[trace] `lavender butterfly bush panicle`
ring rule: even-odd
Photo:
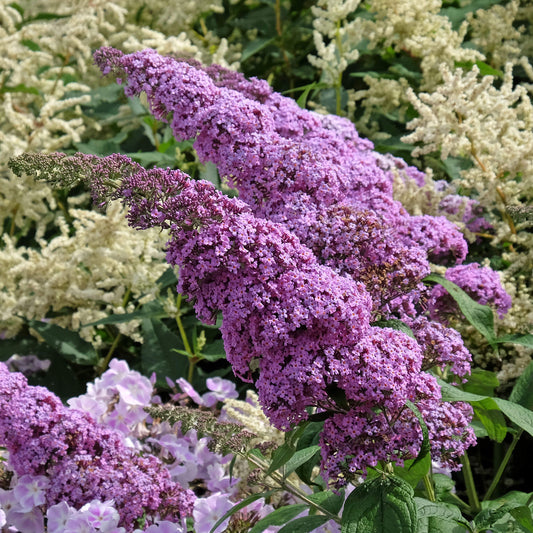
[[[450,268],[446,272],[445,277],[460,287],[470,296],[479,303],[483,305],[489,305],[495,309],[501,319],[510,309],[512,302],[510,297],[502,286],[499,274],[488,267],[483,267],[477,263],[471,263],[466,265],[460,265]],[[437,285],[432,290],[428,305],[431,319],[446,324],[449,317],[458,315],[459,311],[457,305],[442,286]]]
[[[90,415],[81,411],[66,408],[56,396],[43,387],[29,386],[25,377],[19,373],[10,373],[5,364],[0,363],[0,446],[4,446],[9,452],[9,463],[17,475],[46,476],[49,480],[45,495],[47,508],[63,501],[78,509],[93,500],[107,501],[112,499],[120,516],[120,525],[133,532],[137,520],[145,517],[149,523],[156,518],[178,520],[193,513],[194,494],[171,480],[168,471],[158,459],[148,454],[141,456],[126,446],[120,434],[95,422]]]
[[[434,458],[451,467],[456,467],[457,458],[476,440],[467,424],[472,412],[468,405],[443,403],[435,378],[423,371],[424,353],[416,341],[399,331],[371,326],[372,301],[363,284],[320,263],[310,249],[283,225],[255,216],[249,206],[239,199],[229,199],[206,181],[192,181],[179,170],[147,169],[118,154],[102,158],[80,154],[69,157],[64,155],[26,154],[11,161],[11,168],[17,173],[39,171],[41,177],[60,184],[63,173],[69,183],[75,175],[88,182],[98,203],[120,198],[129,209],[129,223],[136,228],[162,227],[171,231],[166,260],[180,267],[179,291],[194,299],[196,314],[204,321],[213,322],[216,311],[223,313],[222,333],[228,359],[237,375],[245,380],[255,382],[264,411],[277,428],[285,430],[308,417],[308,408],[314,408],[328,415],[322,437],[322,466],[329,478],[339,485],[347,482],[346,472],[363,471],[381,459],[400,462],[417,454],[423,438],[418,419],[405,405],[406,399],[416,403],[422,411],[440,422],[435,424],[428,420]]]
[[[254,214],[282,224],[312,250],[320,262],[363,283],[372,296],[374,310],[378,313],[393,299],[411,291],[429,272],[428,259],[435,262],[463,262],[468,248],[458,228],[443,217],[412,217],[392,197],[392,174],[382,169],[369,141],[361,139],[350,121],[338,117],[322,116],[299,108],[294,101],[271,91],[259,80],[246,81],[242,76],[207,67],[158,55],[153,49],[125,55],[111,48],[103,48],[95,53],[95,61],[104,73],[112,72],[126,83],[126,95],[146,94],[152,111],[158,119],[169,122],[177,139],[195,138],[194,146],[201,161],[215,162],[221,174],[239,191],[239,198],[248,204]]]

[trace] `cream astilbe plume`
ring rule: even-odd
[[[218,2],[187,4],[187,21],[183,20],[179,35],[173,36],[175,19],[147,28],[134,24],[135,6],[140,7],[136,0],[81,0],[74,2],[55,0],[22,0],[15,5],[5,0],[0,0],[0,72],[3,91],[0,97],[0,223],[8,231],[0,240],[0,262],[2,266],[0,332],[9,336],[16,334],[22,322],[16,315],[39,319],[46,318],[51,310],[62,315],[53,319],[57,324],[74,329],[112,313],[130,311],[133,304],[125,302],[125,295],[130,294],[130,301],[144,294],[146,300],[154,297],[152,285],[166,267],[163,257],[164,238],[156,233],[144,236],[128,228],[115,208],[106,216],[82,209],[88,205],[87,195],[81,194],[66,205],[48,185],[25,176],[17,178],[7,168],[7,159],[23,152],[49,152],[66,149],[90,136],[98,138],[101,125],[85,113],[83,107],[91,102],[91,91],[104,83],[100,73],[92,64],[92,50],[110,44],[132,51],[152,46],[166,53],[201,59],[209,63],[211,49],[218,53],[217,59],[224,63],[226,51],[235,62],[236,52],[212,37],[199,39],[191,27],[193,20],[210,8],[221,10]],[[117,120],[123,132],[139,127],[139,117],[133,115],[129,106],[124,106]],[[137,322],[117,326],[120,332],[139,341]],[[32,248],[20,247],[17,240],[29,232],[34,232],[35,242]],[[82,330],[82,335],[96,344],[102,341],[92,328]],[[47,244],[42,237],[50,231],[60,235]],[[44,12],[58,16],[43,18],[38,16]],[[72,222],[68,229],[63,216]]]
[[[414,155],[438,152],[443,160],[450,156],[470,159],[472,165],[460,173],[459,185],[479,201],[491,218],[494,245],[510,244],[501,257],[510,264],[502,273],[505,288],[513,299],[513,306],[498,326],[501,333],[527,332],[533,328],[533,312],[531,305],[533,294],[533,234],[528,230],[530,222],[515,222],[509,213],[508,206],[527,206],[533,204],[533,106],[525,87],[513,83],[512,64],[507,63],[502,86],[496,87],[492,76],[481,76],[477,67],[466,73],[460,68],[453,72],[442,66],[443,83],[432,93],[420,93],[417,97],[411,89],[407,96],[420,115],[406,125],[414,131],[403,138],[403,142],[420,143],[413,151]],[[531,350],[521,346],[511,347],[500,348],[500,355],[510,362],[503,365],[501,379],[509,379],[518,375],[530,359]],[[484,364],[495,358],[482,339],[476,337],[474,354],[478,363]],[[471,336],[476,334],[469,327],[465,332]]]
[[[4,236],[4,248],[0,254],[0,269],[3,274],[0,281],[0,327],[10,336],[18,331],[23,322],[18,316],[41,320],[51,311],[57,313],[66,308],[72,311],[51,320],[64,327],[76,330],[84,324],[98,320],[108,315],[134,311],[134,306],[129,300],[135,301],[142,297],[146,300],[152,299],[156,290],[156,280],[167,268],[164,258],[163,247],[165,236],[154,230],[142,233],[132,231],[124,217],[124,210],[118,205],[112,205],[106,215],[93,211],[73,209],[75,234],[71,237],[69,225],[60,220],[59,227],[61,234],[48,242],[41,241],[41,249],[18,247],[8,236]],[[138,341],[142,340],[137,332],[139,325],[137,321],[117,325],[120,332]],[[102,342],[94,327],[81,329],[81,336],[97,345]]]

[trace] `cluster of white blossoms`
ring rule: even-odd
[[[454,30],[450,20],[445,16],[438,14],[442,7],[442,0],[370,0],[369,9],[373,15],[373,19],[368,21],[365,30],[365,36],[370,40],[370,47],[378,47],[383,50],[390,46],[396,51],[403,51],[421,60],[420,66],[423,77],[421,85],[422,90],[428,90],[440,82],[440,69],[442,65],[453,66],[456,61],[474,61],[484,58],[482,54],[475,50],[461,47],[467,32],[467,24],[463,23],[458,31]]]
[[[239,58],[234,49],[229,51],[228,44],[209,34],[200,36],[192,28],[193,22],[208,11],[222,9],[219,0],[203,2],[157,2],[166,9],[141,9],[145,3],[134,0],[81,0],[74,2],[55,0],[0,0],[0,214],[0,223],[6,233],[0,238],[1,290],[0,334],[12,336],[20,329],[21,320],[14,315],[47,320],[49,312],[54,311],[53,322],[72,328],[101,318],[107,314],[123,312],[142,294],[154,292],[150,288],[166,266],[163,254],[164,238],[153,233],[137,232],[129,227],[121,213],[113,212],[106,217],[92,212],[87,196],[82,194],[66,203],[45,182],[35,182],[31,177],[17,178],[7,168],[7,160],[24,152],[50,152],[64,150],[99,133],[102,126],[83,111],[91,101],[91,91],[105,83],[98,69],[93,66],[92,51],[107,44],[129,52],[151,47],[163,53],[195,58],[208,63],[215,61],[227,66]],[[116,119],[124,132],[140,126],[140,118],[127,106]],[[138,340],[137,323],[118,326],[119,331]],[[91,328],[81,331],[85,337],[97,344],[101,341]],[[30,249],[20,245],[30,235],[35,243]],[[43,236],[58,234],[56,238],[47,243]],[[141,24],[149,22],[155,23],[151,28]],[[122,301],[127,293],[129,304]]]
[[[317,54],[308,56],[309,63],[322,71],[322,82],[338,88],[343,73],[349,65],[359,58],[361,48],[385,51],[388,47],[397,52],[405,52],[415,58],[419,58],[422,77],[420,83],[422,90],[430,90],[442,81],[440,68],[443,64],[452,67],[458,61],[474,61],[484,59],[484,55],[479,51],[462,46],[469,25],[465,21],[457,32],[447,17],[439,14],[442,4],[441,0],[369,0],[364,4],[366,16],[358,16],[354,14],[359,6],[360,0],[320,0],[312,10],[314,17],[314,37]],[[348,113],[351,117],[355,108],[361,106],[364,110],[363,116],[358,119],[357,125],[361,132],[379,136],[379,127],[370,120],[374,110],[399,113],[401,121],[409,104],[405,96],[406,89],[412,81],[404,77],[394,79],[365,76],[364,80],[368,87],[358,91],[348,90]]]
[[[509,62],[516,62],[522,54],[521,47],[521,37],[525,30],[524,25],[517,28],[513,24],[517,18],[519,6],[519,0],[515,0],[505,5],[497,4],[485,10],[481,9],[473,13],[469,13],[467,18],[471,31],[472,37],[471,41],[478,47],[482,49],[491,65],[495,68],[500,68]]]
[[[313,37],[317,55],[310,55],[308,59],[311,65],[322,71],[323,82],[335,87],[340,83],[342,75],[349,63],[356,61],[359,57],[359,52],[354,44],[359,43],[361,32],[361,19],[355,17],[351,22],[348,18],[357,8],[362,0],[318,0],[311,10],[314,17],[313,24]]]
[[[443,160],[450,156],[471,159],[471,167],[460,172],[459,186],[484,207],[493,227],[492,244],[511,243],[503,258],[510,264],[503,272],[505,287],[513,299],[513,306],[500,325],[502,332],[529,331],[533,326],[533,310],[531,306],[533,295],[533,235],[529,230],[531,221],[515,222],[508,211],[509,206],[525,206],[533,204],[533,105],[526,89],[514,83],[511,63],[507,63],[501,86],[496,88],[493,76],[481,76],[477,67],[466,73],[460,68],[453,72],[446,68],[442,68],[443,83],[432,93],[416,94],[410,89],[407,96],[420,115],[406,125],[414,131],[402,140],[419,145],[412,152],[416,155],[438,151]],[[512,361],[513,374],[519,374],[523,367]],[[515,348],[522,361],[526,362],[525,349]],[[501,375],[506,378],[513,377],[508,369]]]
[[[111,314],[119,314],[136,310],[133,302],[143,302],[154,298],[157,287],[156,281],[167,268],[162,249],[165,241],[165,235],[153,230],[138,232],[133,239],[122,207],[118,204],[110,207],[105,215],[95,211],[71,209],[75,233],[71,235],[70,227],[64,220],[58,219],[60,234],[48,241],[40,241],[40,249],[19,246],[6,234],[3,238],[3,248],[0,254],[0,327],[5,335],[12,336],[18,332],[23,322],[22,317],[40,320],[50,312],[57,315],[53,322],[63,327],[76,330],[85,324],[99,320]],[[137,340],[142,340],[137,332],[138,322],[117,323],[118,331]],[[79,330],[82,337],[98,345],[100,339],[93,326]],[[69,313],[60,313],[66,308],[72,309]]]
[[[406,126],[414,131],[402,139],[409,143],[421,143],[413,151],[413,156],[439,151],[443,160],[451,156],[471,159],[473,164],[470,169],[462,171],[459,185],[473,195],[489,210],[496,209],[506,218],[505,207],[510,203],[518,203],[520,199],[533,199],[533,106],[525,89],[519,85],[514,88],[512,66],[508,63],[503,81],[499,89],[493,85],[493,76],[481,76],[477,67],[466,73],[461,69],[451,71],[443,66],[441,71],[444,82],[434,92],[416,94],[410,89],[406,94],[420,116],[410,121]],[[508,239],[516,232],[509,223],[498,237]]]

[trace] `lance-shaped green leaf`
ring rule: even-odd
[[[418,520],[416,533],[457,533],[467,531],[471,531],[467,521],[463,518],[459,509],[455,506],[439,502],[433,502],[422,498],[414,497],[417,508]]]
[[[519,377],[514,386],[509,397],[509,401],[516,403],[533,411],[533,362],[530,362],[529,364]]]
[[[524,531],[531,533],[533,533],[533,520],[532,513],[530,508],[524,505],[515,508],[510,511],[511,516],[515,519],[517,523],[522,529]]]
[[[260,520],[250,529],[248,533],[260,533],[271,526],[280,526],[294,519],[298,515],[308,508],[308,504],[296,504],[294,505],[288,505],[279,508]]]
[[[253,494],[240,502],[234,506],[221,517],[213,526],[209,532],[212,533],[228,518],[243,508],[257,500],[261,498],[267,498],[277,492],[278,492],[278,489],[274,489],[263,493],[259,493]]]
[[[498,338],[493,342],[498,343],[510,343],[519,344],[533,349],[533,334],[510,334],[502,337]]]
[[[507,426],[503,415],[495,400],[491,398],[486,398],[477,402],[472,402],[472,406],[477,417],[487,431],[488,437],[501,444],[507,433]]]
[[[294,455],[296,451],[294,447],[290,446],[287,444],[283,444],[272,453],[272,461],[268,469],[265,473],[265,475],[269,475],[277,470],[287,463]]]
[[[356,487],[346,500],[341,523],[341,533],[412,533],[416,531],[417,519],[417,510],[413,495],[413,489],[407,482],[395,476],[388,476],[371,479]]]
[[[344,489],[340,489],[337,493],[330,490],[323,491],[315,493],[308,495],[308,499],[312,501],[324,509],[333,514],[337,514],[341,509],[344,502],[345,496],[344,498],[345,493]]]
[[[380,320],[372,323],[371,325],[376,327],[387,328],[393,329],[404,333],[410,337],[414,339],[415,336],[411,328],[406,324],[400,320],[396,319],[390,319],[388,320]]]
[[[454,283],[441,276],[434,274],[430,274],[422,281],[435,283],[439,284],[445,288],[458,305],[460,309],[468,321],[472,325],[486,338],[489,343],[494,344],[496,337],[494,330],[494,315],[492,309],[488,306],[479,304],[475,301],[464,291]]]
[[[319,527],[325,523],[330,520],[329,517],[322,515],[313,515],[311,516],[305,516],[294,520],[290,522],[280,529],[277,533],[309,533],[316,530]]]
[[[533,436],[533,412],[517,403],[499,398],[492,398],[501,411],[514,423],[519,427],[528,433]],[[443,400],[452,402],[455,401],[462,401],[470,403],[475,402],[479,402],[487,399],[487,397],[466,392],[450,385],[442,380],[438,379],[439,384],[441,388]]]
[[[177,354],[176,351],[177,347],[184,347],[181,339],[168,328],[162,321],[152,318],[146,318],[142,320],[143,343],[141,351],[141,356],[143,372],[147,375],[151,375],[154,371],[158,379],[158,383],[165,384],[165,378],[168,377],[174,380],[187,375],[188,367],[188,359]]]
[[[316,456],[320,450],[320,445],[315,445],[299,450],[297,450],[291,458],[286,462],[284,466],[283,471],[284,476],[287,476],[299,467]]]
[[[39,333],[46,343],[55,350],[68,361],[81,365],[97,365],[99,357],[91,344],[80,337],[78,333],[48,322],[43,322],[30,319],[27,322],[29,326]]]

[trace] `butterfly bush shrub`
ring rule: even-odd
[[[265,83],[215,68],[161,56],[151,50],[125,55],[116,49],[102,48],[94,56],[104,75],[113,72],[126,86],[128,96],[144,92],[156,118],[169,121],[177,139],[195,138],[195,147],[201,160],[216,163],[222,176],[239,191],[239,199],[229,199],[207,182],[193,181],[180,170],[147,169],[118,154],[102,158],[89,155],[31,154],[15,159],[10,165],[17,174],[30,173],[65,187],[81,180],[89,184],[97,204],[119,199],[127,206],[129,224],[138,229],[163,228],[170,232],[167,261],[180,267],[179,289],[193,300],[198,317],[211,323],[219,310],[223,317],[222,333],[229,362],[237,376],[256,385],[261,405],[274,426],[285,431],[317,412],[326,420],[320,437],[323,474],[339,487],[380,461],[402,463],[421,452],[422,428],[416,412],[405,404],[412,401],[428,429],[432,456],[443,465],[457,469],[458,459],[476,439],[468,425],[473,412],[467,404],[443,402],[438,384],[427,369],[449,367],[461,379],[469,372],[470,355],[455,331],[435,322],[424,312],[430,293],[421,281],[431,270],[430,262],[451,265],[463,263],[468,247],[457,228],[443,217],[410,216],[392,196],[391,165],[399,163],[374,153],[370,142],[360,138],[350,122],[301,110],[294,102],[271,91]],[[412,327],[412,336],[386,326],[399,318]],[[503,292],[497,283],[490,290]]]

